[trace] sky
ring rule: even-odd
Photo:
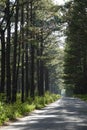
[[[64,4],[64,0],[54,0],[52,1],[56,4],[60,4],[58,5]]]
[[[63,4],[67,1],[70,1],[68,0],[53,0],[54,3],[59,5]]]

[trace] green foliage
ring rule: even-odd
[[[46,60],[46,65],[49,69],[50,85],[51,83],[50,87],[53,88],[50,90],[55,90],[53,91],[58,92],[58,89],[61,89],[63,86],[63,82],[62,78],[63,74],[63,68],[64,54],[64,50],[60,48],[59,47],[61,43],[58,43],[57,41],[58,37],[56,37],[56,35],[51,36],[53,35],[49,36],[49,39],[46,39],[50,41],[50,44],[47,40],[48,44],[46,45],[45,54],[47,59]]]
[[[48,92],[47,92],[44,97],[40,97],[36,96],[34,100],[32,98],[28,99],[25,103],[21,103],[19,99],[20,96],[18,94],[18,98],[17,102],[16,102],[13,104],[9,104],[1,103],[0,101],[0,125],[2,125],[5,121],[12,120],[16,119],[18,117],[22,117],[22,115],[26,115],[27,114],[35,109],[40,109],[44,107],[45,105],[46,107],[46,104],[52,103],[54,101],[60,98],[60,95],[51,94]]]
[[[30,105],[28,102],[24,103],[22,103],[18,101],[16,103],[12,104],[4,104],[0,102],[0,125],[4,123],[6,121],[16,119],[17,117],[21,117],[21,116],[26,114],[34,110],[35,109],[35,105],[33,104]]]
[[[84,95],[80,94],[76,94],[78,95],[74,95],[74,97],[79,98],[82,100],[87,101],[87,94],[82,94]]]
[[[34,102],[34,103],[36,107],[36,109],[40,109],[47,105],[47,104],[51,103],[60,98],[60,95],[52,94],[50,92],[46,92],[44,96],[42,97],[40,97],[36,96]]]
[[[14,119],[18,117],[20,117],[25,114],[29,112],[30,112],[35,109],[35,105],[31,104],[31,106],[28,102],[22,103],[18,101],[17,102],[12,105],[13,104],[9,105],[8,105],[7,109],[7,113],[6,114],[9,119]]]
[[[3,103],[0,102],[0,125],[4,123],[4,121],[6,121],[7,120],[5,107]]]
[[[75,92],[73,93],[87,93],[87,62],[87,43],[86,45],[87,39],[87,9],[86,11],[87,5],[87,1],[85,1],[84,4],[82,0],[80,1],[79,1],[74,0],[74,1],[70,3],[66,10],[67,10],[66,13],[67,26],[66,33],[67,37],[66,40],[65,55],[64,62],[65,60],[64,67],[64,71],[65,75],[64,76],[66,87],[66,88],[69,87]]]
[[[51,95],[48,91],[46,94],[45,92],[45,104],[47,104],[51,103],[60,98],[60,95],[52,94]]]
[[[45,106],[44,97],[42,97],[36,96],[34,101],[35,107],[36,109],[40,109],[44,107]]]
[[[0,93],[0,101],[2,102],[6,101],[6,95],[4,93]]]

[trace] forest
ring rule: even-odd
[[[0,93],[4,93],[6,97],[6,101],[10,103],[10,102],[14,103],[16,100],[17,94],[20,93],[21,95],[21,101],[24,102],[29,96],[33,98],[34,99],[36,92],[38,96],[43,96],[46,91],[49,91],[49,89],[56,89],[51,91],[57,91],[57,86],[58,72],[57,68],[58,64],[57,59],[61,57],[63,57],[62,54],[57,57],[57,55],[59,55],[60,51],[57,43],[56,36],[52,33],[60,29],[60,22],[58,23],[61,19],[59,18],[57,13],[58,9],[53,4],[50,0],[45,0],[44,2],[41,0],[25,0],[17,0],[13,1],[9,0],[2,0],[0,6],[1,11],[0,9],[1,14],[0,19],[0,24],[1,46],[1,50],[0,54],[1,60],[1,67],[0,84],[1,82],[0,89]],[[51,88],[49,87],[53,85],[52,84],[56,87],[55,88]]]
[[[8,106],[6,111],[13,109],[12,105],[18,107],[21,103],[21,107],[23,106],[22,112],[26,111],[24,106],[31,104],[42,98],[39,102],[43,102],[44,97],[49,100],[53,101],[60,97],[58,94],[60,94],[62,89],[65,89],[67,96],[69,93],[78,94],[87,94],[87,42],[87,0],[84,1],[80,0],[71,0],[67,2],[63,5],[57,5],[51,0],[0,0],[0,110],[3,111],[4,106]],[[8,119],[9,117],[13,118],[11,111],[8,117],[4,111],[4,116],[0,115],[1,120],[1,124],[7,116]],[[17,111],[16,114],[17,116]]]
[[[62,62],[63,56],[63,50],[59,48],[58,37],[58,31],[60,30],[61,26],[61,18],[58,12],[60,12],[60,7],[55,5],[54,5],[53,1],[49,0],[0,0],[0,112],[0,124],[1,124],[6,120],[13,119],[22,115],[36,108],[40,108],[44,106],[48,103],[52,102],[60,97],[59,95],[55,95],[60,91],[60,87],[62,84],[62,78],[61,80],[63,70],[63,66]]]
[[[65,32],[66,36],[67,36],[66,40],[64,62],[64,81],[66,85],[67,91],[72,90],[74,94],[87,94],[87,0],[84,1],[84,2],[81,0],[73,0],[75,1],[71,1],[66,5],[65,9],[66,8],[65,18],[67,23],[67,28]]]

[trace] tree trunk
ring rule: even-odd
[[[17,77],[16,81],[17,79],[17,91],[20,92],[21,88],[20,89],[20,84],[18,84],[19,80],[19,76],[20,68],[20,63],[21,59],[20,61],[21,57],[21,45],[19,40],[18,45],[18,54],[17,67],[17,74],[16,79]]]
[[[25,86],[24,81],[24,9],[23,0],[22,1],[21,14],[21,35],[22,49],[22,90],[21,101],[24,102],[24,87],[25,89],[24,84]]]
[[[26,89],[25,93],[26,99],[28,98],[29,94],[29,81],[30,83],[29,78],[29,62],[28,49],[28,40],[26,40],[26,59],[25,57],[26,61],[25,68],[26,66],[25,70],[26,68]],[[28,30],[29,26],[29,4],[28,2],[26,6],[27,10],[27,14],[26,18],[27,16],[26,22],[27,20],[27,24],[26,27],[27,25],[26,34],[27,39],[29,34],[28,32],[29,28]]]
[[[3,30],[2,29],[0,30],[1,36],[1,82],[0,89],[0,93],[4,93],[5,89],[5,35]]]
[[[33,44],[31,40],[30,54],[31,58],[30,62],[31,60],[31,63],[30,70],[31,68],[30,72],[31,70],[30,75],[31,73],[30,77],[31,81],[30,86],[30,97],[34,98],[35,85],[34,82],[34,73],[35,69],[34,71],[35,67],[34,62],[35,55],[34,57],[35,51],[35,49]],[[32,0],[30,3],[30,18],[31,28],[33,25],[33,18],[32,9],[33,11],[32,6]],[[31,33],[31,38],[33,41],[33,35]]]
[[[7,13],[6,11],[7,15],[7,26],[8,24],[7,29],[7,39],[6,52],[6,90],[7,102],[10,102],[11,100],[11,74],[10,70],[11,72],[10,67],[10,32],[11,34],[10,29],[11,31],[10,22],[10,4],[9,0],[7,2]]]
[[[49,75],[48,70],[45,66],[45,75],[44,73],[45,79],[45,92],[48,91],[49,91]]]
[[[38,95],[40,96],[41,95],[40,92],[40,62],[39,55],[40,57],[39,52],[39,44],[38,42],[37,53],[37,87]]]
[[[34,66],[35,68],[34,63],[34,54],[35,52],[34,47],[31,43],[31,78],[30,76],[31,80],[30,93],[30,97],[34,98],[34,92],[35,88],[34,81]]]
[[[15,19],[15,30],[14,43],[14,48],[13,61],[14,59],[13,64],[13,77],[12,86],[13,84],[12,89],[12,102],[14,103],[16,101],[17,87],[17,77],[16,79],[17,73],[17,69],[16,65],[17,57],[17,48],[18,34],[18,20],[19,6],[19,0],[17,0],[16,10]]]
[[[43,54],[43,32],[41,32],[41,36],[40,45],[40,88],[39,92],[40,90],[40,95],[38,96],[43,96],[44,94],[44,69],[43,56],[42,58]]]

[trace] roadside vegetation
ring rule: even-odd
[[[78,95],[74,95],[74,97],[79,98],[84,101],[87,101],[87,94],[82,95],[84,94],[76,94]]]
[[[54,101],[59,99],[60,97],[60,95],[52,94],[48,92],[44,95],[46,96],[41,97],[35,96],[35,97],[34,101],[31,97],[31,99],[29,98],[26,102],[22,103],[20,100],[20,96],[18,94],[18,100],[13,104],[7,104],[3,102],[0,102],[0,125],[3,125],[4,123],[10,121],[8,120],[12,121],[23,116],[27,115],[31,112],[36,109],[40,109],[44,107],[48,104],[54,102]]]

